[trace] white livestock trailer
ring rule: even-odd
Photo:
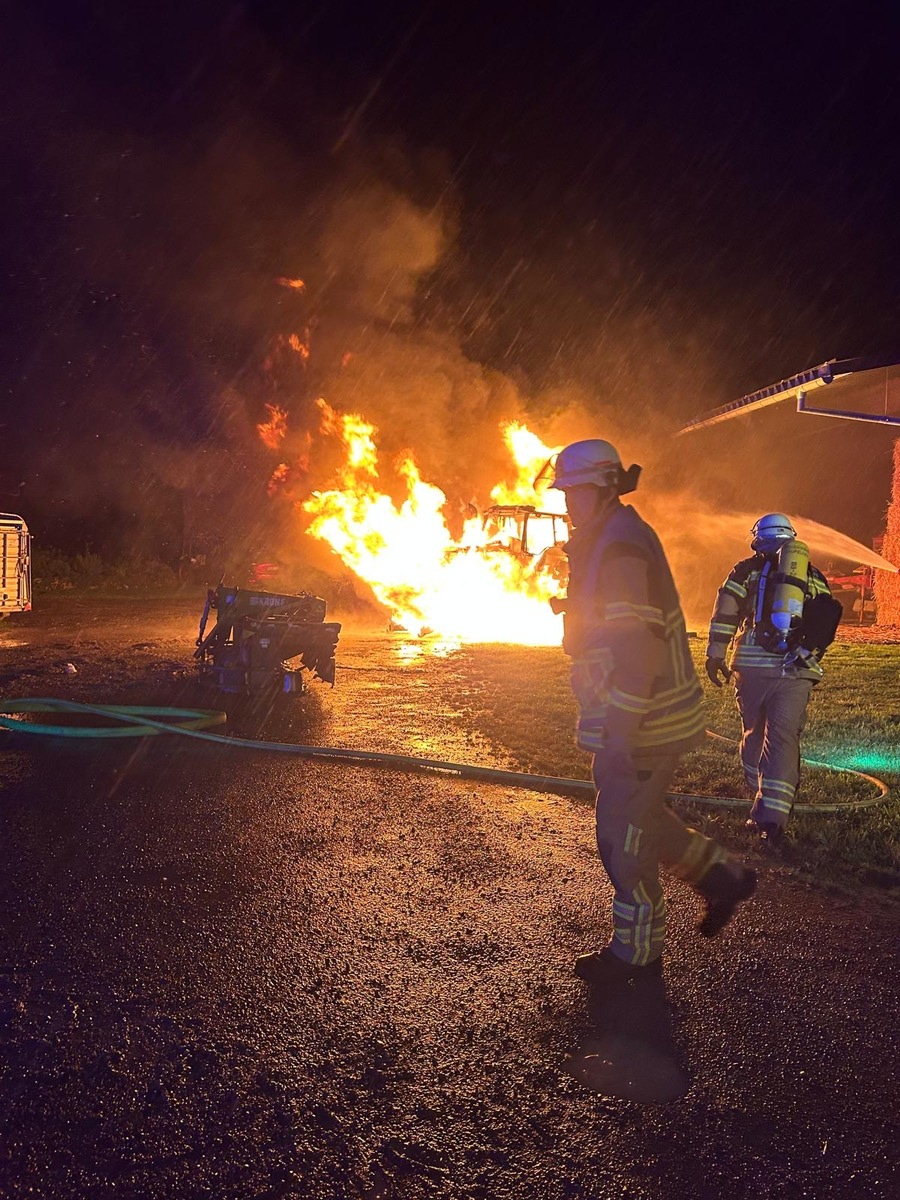
[[[31,581],[31,539],[25,520],[19,515],[0,513],[0,618],[10,613],[30,610],[32,598]]]

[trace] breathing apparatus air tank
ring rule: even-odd
[[[790,539],[781,544],[774,562],[768,559],[760,577],[755,624],[756,642],[771,653],[785,653],[798,646],[802,633],[803,610],[806,597],[809,562],[809,550],[806,544],[796,539]]]

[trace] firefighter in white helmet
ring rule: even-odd
[[[598,852],[614,889],[611,942],[601,950],[578,957],[575,973],[589,984],[613,984],[659,971],[666,926],[666,902],[659,878],[660,867],[691,884],[705,901],[705,914],[699,926],[701,934],[714,937],[755,889],[755,873],[730,860],[724,848],[683,823],[666,805],[666,794],[680,755],[703,741],[702,693],[690,655],[679,597],[662,547],[654,531],[619,496],[635,490],[640,467],[623,468],[618,452],[607,441],[592,439],[567,445],[545,469],[553,468],[552,486],[563,491],[574,530],[566,548],[570,571],[567,597],[555,607],[565,612],[564,650],[572,657],[572,685],[578,707],[577,744],[593,754],[592,771],[597,790],[596,825]]]
[[[740,756],[745,779],[753,799],[747,825],[772,847],[780,840],[790,816],[800,776],[800,744],[810,693],[824,674],[819,660],[834,636],[842,608],[831,596],[826,578],[809,561],[809,554],[786,514],[770,513],[758,518],[751,531],[752,556],[736,564],[720,588],[709,628],[706,669],[710,681],[718,688],[733,675],[742,728]],[[735,647],[729,668],[725,661],[727,649],[734,639]]]

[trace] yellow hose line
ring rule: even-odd
[[[219,711],[153,707],[97,706],[50,698],[0,701],[0,714],[64,712],[90,714],[122,722],[127,728],[121,729],[104,726],[60,726],[38,724],[0,716],[0,730],[49,736],[97,738],[152,735],[170,733],[236,748],[291,754],[307,758],[446,775],[566,796],[594,796],[595,789],[590,781],[525,773],[388,753],[245,739],[205,732],[208,727],[225,725],[227,714]],[[793,811],[814,814],[854,811],[882,803],[889,793],[888,786],[880,779],[854,770],[812,760],[804,760],[813,765],[855,776],[872,785],[878,794],[871,798],[834,804],[796,804]],[[745,798],[669,793],[668,799],[711,807],[748,808],[750,801]],[[710,738],[733,747],[739,743],[707,729]],[[178,717],[177,721],[163,721],[157,717]]]

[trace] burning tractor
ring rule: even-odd
[[[287,595],[220,585],[217,589],[209,591],[200,624],[195,655],[201,680],[213,681],[222,692],[249,695],[275,690],[289,694],[300,694],[304,689],[302,670],[307,669],[324,682],[333,684],[335,679],[335,653],[341,626],[338,622],[325,622],[326,601],[309,593]],[[216,623],[207,635],[206,629],[212,609],[216,614]]]
[[[445,562],[450,562],[461,556],[477,556],[489,560],[495,556],[507,556],[515,560],[522,568],[520,575],[523,588],[528,586],[528,581],[541,577],[551,580],[556,588],[565,589],[568,577],[568,562],[563,548],[570,535],[570,524],[567,515],[555,512],[538,510],[532,505],[511,504],[490,506],[482,514],[480,535],[470,544],[454,544],[444,551]],[[410,626],[395,615],[387,626],[388,632],[410,632]],[[433,632],[426,624],[416,630],[420,636]]]
[[[570,533],[569,517],[564,514],[538,510],[533,505],[496,505],[486,509],[483,515],[483,530],[488,540],[481,549],[482,553],[509,553],[524,563],[530,564],[534,574],[548,573],[562,584],[567,578],[567,561],[561,547],[568,541]]]

